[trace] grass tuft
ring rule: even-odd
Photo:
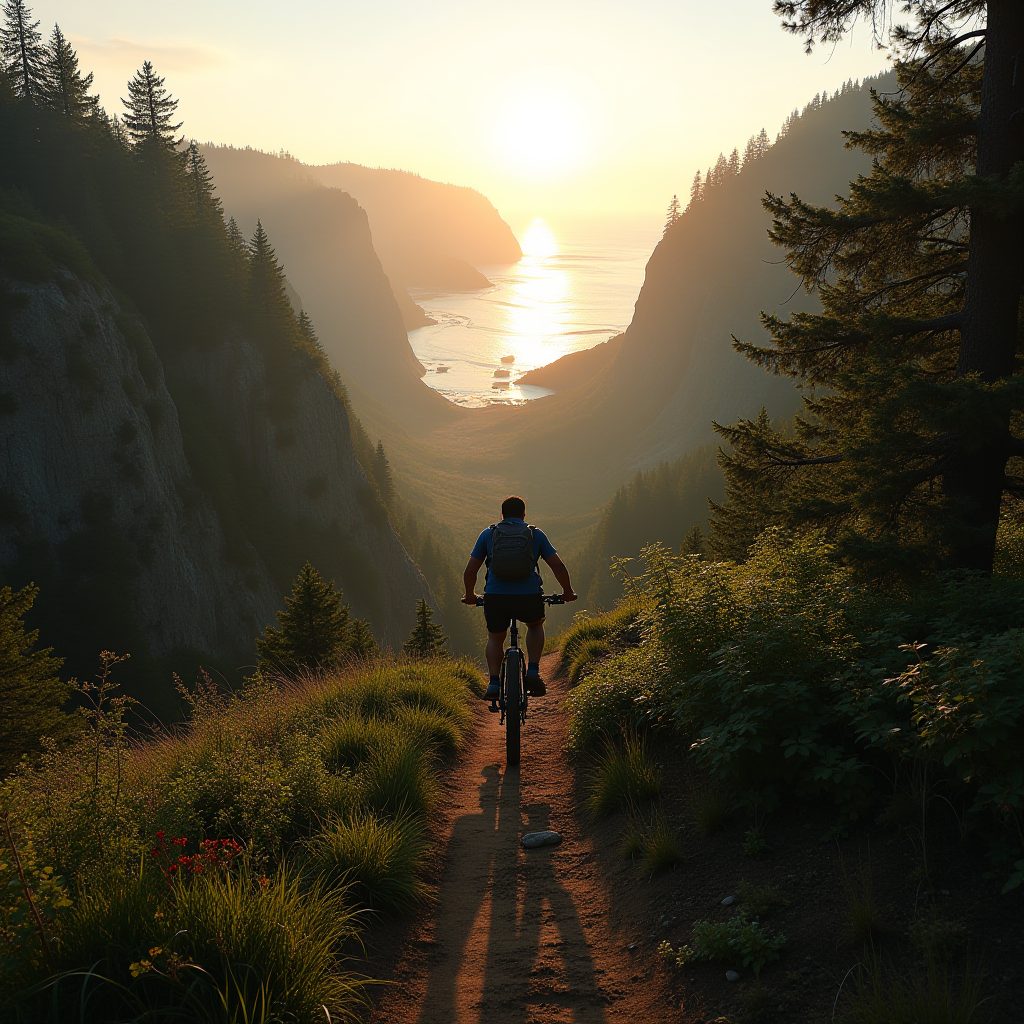
[[[698,832],[705,837],[720,831],[729,815],[731,808],[725,793],[720,787],[706,783],[695,787],[692,792],[691,802]]]
[[[869,967],[860,971],[852,985],[848,983],[843,994],[843,1020],[853,1024],[969,1024],[977,1024],[981,1020],[982,990],[982,975],[967,962],[958,976],[931,961],[923,974],[908,978],[905,972],[886,969],[875,959]]]
[[[609,741],[599,760],[590,783],[590,792],[587,799],[587,807],[595,817],[604,816],[627,807],[635,807],[656,800],[660,792],[660,773],[643,738],[633,734],[627,734],[621,745],[615,745]]]
[[[755,920],[765,920],[790,905],[790,900],[777,888],[771,884],[755,885],[741,880],[737,888],[737,894],[747,916]]]
[[[658,813],[652,828],[644,835],[641,851],[641,868],[647,875],[653,875],[669,869],[682,860],[682,851],[675,833],[671,828],[663,814]]]
[[[346,821],[334,821],[309,844],[310,855],[317,868],[336,884],[348,885],[360,902],[372,908],[400,912],[408,911],[423,901],[431,891],[420,876],[427,849],[427,836],[422,822],[409,814],[387,819],[363,811]]]

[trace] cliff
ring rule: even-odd
[[[208,146],[205,151],[227,214],[234,217],[245,235],[250,236],[258,218],[266,229],[290,279],[313,320],[330,359],[354,389],[401,411],[400,415],[417,428],[443,422],[450,414],[450,403],[420,383],[424,370],[409,345],[403,315],[374,247],[366,212],[348,193],[316,183],[299,162],[253,151]]]
[[[343,588],[355,614],[370,618],[380,639],[396,646],[407,636],[425,585],[391,530],[386,514],[354,458],[346,411],[323,379],[311,369],[301,378],[288,415],[275,423],[268,415],[267,369],[259,348],[237,333],[216,345],[187,350],[166,369],[138,318],[120,306],[107,286],[57,267],[50,281],[0,280],[10,308],[0,369],[0,445],[0,576],[8,586],[34,582],[42,588],[35,615],[46,641],[69,658],[69,670],[88,677],[101,649],[133,654],[133,688],[153,710],[173,715],[172,668],[185,674],[198,662],[233,667],[253,663],[253,640],[274,618],[297,570],[307,557]]]

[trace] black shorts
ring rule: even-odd
[[[523,623],[533,623],[545,618],[544,594],[507,595],[499,594],[484,594],[484,610],[487,628],[489,633],[503,633],[509,628],[512,617]]]

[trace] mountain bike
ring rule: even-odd
[[[500,672],[500,693],[497,701],[492,701],[488,710],[494,713],[500,713],[499,725],[504,725],[506,730],[506,764],[512,766],[520,764],[521,728],[526,723],[528,700],[525,685],[528,659],[519,647],[518,621],[512,617],[509,634],[510,642],[504,654]],[[566,602],[558,595],[546,595],[543,602],[548,605],[560,605]],[[483,607],[483,598],[478,598],[477,607]]]

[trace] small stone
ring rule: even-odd
[[[735,904],[738,898],[734,895],[730,895],[722,900],[721,903],[722,906],[729,907]]]
[[[944,889],[940,891],[941,895],[945,896],[949,896],[951,891]]]
[[[737,971],[730,970],[726,972],[726,980],[729,982],[738,982],[740,979],[740,975]]]
[[[628,951],[633,952],[637,950],[638,946],[636,943],[632,943],[634,944],[630,944],[627,948]]]
[[[558,832],[552,831],[542,831],[523,835],[521,842],[522,846],[527,849],[531,849],[540,847],[561,844],[562,838]]]

